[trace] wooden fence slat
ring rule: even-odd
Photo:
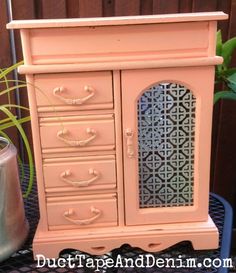
[[[13,0],[12,3],[12,15],[14,20],[21,20],[34,19],[35,17],[35,8],[34,1],[22,0],[21,1]],[[23,57],[21,44],[19,32],[20,31],[16,30],[14,32],[16,51],[17,61],[19,61],[23,60]],[[26,90],[25,90],[21,92],[21,102],[22,100],[24,106],[28,106],[28,103]],[[19,75],[19,79],[25,80],[24,76]]]
[[[222,31],[222,36],[223,40],[229,39],[228,38],[228,34],[229,24],[230,20],[223,20],[218,22],[218,29],[221,29]],[[224,1],[218,0],[217,6],[217,10],[222,11],[226,12],[225,13],[230,15],[231,4],[231,0],[226,0]]]
[[[153,0],[143,0],[140,2],[141,8],[140,6],[140,11],[141,15],[149,15],[153,14]]]
[[[200,12],[209,11],[213,11],[217,10],[217,0],[193,0],[193,4],[192,9],[194,12]]]
[[[192,0],[180,0],[179,3],[179,12],[183,12],[184,13],[188,12],[192,12]]]
[[[129,0],[131,1],[123,0],[115,0],[115,16],[122,16],[135,15],[139,15],[140,13],[140,1],[138,0]]]
[[[228,29],[229,35],[229,37],[233,37],[236,36],[236,0],[231,0],[231,5],[230,18],[229,31]]]
[[[8,23],[7,8],[6,1],[2,1],[1,3],[0,16],[0,39],[1,43],[0,50],[0,69],[8,67],[12,65],[11,52],[11,48],[9,31],[6,28],[6,24]],[[11,128],[3,131],[9,136],[16,147],[18,150],[19,146],[19,141],[17,131],[15,128]],[[0,104],[9,103],[7,94],[6,95],[0,96]],[[15,104],[15,99],[14,94],[12,91],[10,97],[11,103]],[[5,84],[0,84],[0,90],[2,90],[6,88]],[[0,113],[0,120],[7,117],[1,112]],[[11,74],[10,77],[8,75],[8,79],[12,79]],[[9,84],[10,86],[13,84]]]
[[[103,0],[103,16],[105,17],[109,17],[114,16],[114,11],[115,13],[114,7],[115,9],[115,3],[114,1],[116,0]]]
[[[66,7],[66,1],[64,0],[42,0],[42,15],[44,19],[64,18],[68,17],[67,16]]]
[[[155,14],[174,13],[178,13],[179,11],[179,0],[165,1],[167,0],[153,0],[153,13]]]
[[[236,0],[232,0],[231,3],[230,20],[228,33],[228,37],[235,37],[236,35]],[[236,67],[236,54],[234,54],[232,64],[232,66]]]
[[[34,14],[35,8],[34,3],[33,1],[23,0],[20,1],[14,0],[12,2],[12,9],[13,19],[16,20],[21,20],[34,19],[35,17],[35,12]],[[20,31],[16,30],[14,32],[15,36],[16,52],[17,57],[18,61],[22,60],[23,59],[22,50],[19,32]]]
[[[67,18],[78,18],[79,16],[79,1],[77,0],[67,0]]]
[[[212,187],[213,191],[217,193],[229,201],[232,206],[235,211],[236,209],[236,189],[235,185],[236,177],[235,167],[236,161],[236,147],[235,143],[236,135],[236,129],[235,125],[236,115],[236,102],[229,100],[223,100],[218,104],[219,111],[213,116],[217,115],[217,121],[213,123],[213,148],[214,156],[212,156]],[[222,4],[220,0],[218,4],[218,9],[222,9],[228,14],[230,10],[230,16],[228,25],[228,30],[226,34],[224,33],[224,37],[232,37],[236,36],[236,17],[236,0],[232,0]],[[234,55],[232,66],[236,66],[236,60]],[[234,219],[234,228],[236,225],[236,219]],[[227,30],[225,25],[224,32]],[[214,136],[214,133],[217,129],[217,132]]]
[[[12,9],[13,19],[15,20],[19,20],[34,19],[35,17],[35,8],[34,1],[22,0],[21,1],[13,0],[12,3]],[[16,51],[17,61],[23,60],[21,43],[20,38],[19,31],[15,29],[14,34],[15,39]],[[27,92],[26,88],[22,88],[18,91],[20,91],[20,101],[22,106],[28,107],[28,99]],[[31,128],[30,123],[28,123],[23,125],[23,127],[25,131],[31,145],[31,147],[33,147],[32,142],[31,132]],[[18,75],[19,80],[25,80],[25,79],[24,75]],[[29,114],[29,112],[22,112],[22,116],[30,115]],[[29,159],[25,158],[24,158],[25,162]]]
[[[222,103],[222,109],[220,115],[220,127],[218,130],[218,142],[216,147],[215,147],[217,154],[216,153],[215,164],[213,190],[228,200],[236,210],[236,189],[235,185],[236,177],[235,167],[236,159],[236,147],[235,143],[236,135],[235,125],[236,115],[236,102],[229,100],[223,100]]]
[[[21,1],[16,0],[12,0],[12,4],[13,18],[19,20],[29,19],[33,19],[35,18],[34,13],[35,8],[34,1],[21,0]]]
[[[102,0],[88,0],[90,1],[84,0],[78,0],[79,2],[79,17],[101,17],[103,13],[102,8]]]
[[[220,132],[222,124],[222,117],[223,117],[225,113],[224,108],[224,102],[220,101],[214,106],[213,117],[212,135],[211,164],[211,187],[212,191],[218,191],[219,194],[221,194],[219,191],[219,186],[221,183],[221,181],[219,181],[219,176],[218,171],[222,172],[221,167],[222,165],[220,161],[222,160],[221,155],[220,153],[219,155],[219,148],[222,144],[220,138]],[[228,38],[229,20],[218,21],[218,29],[221,29],[223,41],[224,41]],[[231,4],[231,0],[226,0],[224,1],[218,0],[217,6],[217,10],[222,11],[223,11],[228,14],[230,13]],[[226,183],[227,185],[227,180]]]
[[[8,22],[7,13],[6,1],[3,1],[1,4],[0,24],[0,37],[1,41],[0,52],[0,67],[3,68],[9,66],[11,63],[11,51],[10,42],[9,31],[6,30],[6,23]]]

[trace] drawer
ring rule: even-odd
[[[117,26],[81,27],[30,29],[29,33],[32,61],[33,64],[59,64],[78,63],[83,64],[100,63],[103,65],[107,63],[121,60],[125,62],[140,59],[163,59],[194,57],[202,57],[208,55],[210,31],[208,22],[203,21],[201,22],[185,22],[160,24],[127,25]]]
[[[54,197],[48,198],[47,203],[48,222],[50,230],[79,228],[98,227],[117,226],[117,202],[115,194],[105,194],[103,195],[90,195],[79,197],[72,197],[68,198],[62,197]]]
[[[58,159],[56,163],[54,158],[53,160],[47,159],[43,166],[44,173],[44,177],[46,192],[63,192],[80,191],[84,192],[88,191],[110,189],[116,189],[116,170],[115,155],[109,156],[78,157],[70,158]]]
[[[58,152],[83,151],[114,150],[115,146],[114,127],[114,118],[112,113],[108,115],[94,115],[80,116],[44,118],[40,118],[40,126],[41,144],[43,153]]]
[[[58,111],[77,110],[100,109],[113,109],[113,103],[112,78],[112,72],[83,72],[79,73],[69,73],[47,74],[36,75],[34,78],[36,100],[37,102],[39,112],[44,111]]]

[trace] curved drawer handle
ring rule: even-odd
[[[94,139],[96,138],[97,134],[95,130],[90,128],[87,128],[86,131],[89,136],[90,134],[90,137],[84,140],[71,140],[67,138],[66,137],[66,133],[67,135],[69,131],[66,129],[57,132],[57,138],[61,140],[67,144],[71,146],[77,146],[82,147],[80,146],[85,146]]]
[[[92,223],[102,215],[102,211],[98,210],[100,209],[94,208],[93,205],[90,209],[90,210],[93,215],[91,218],[85,219],[74,219],[73,216],[77,215],[73,209],[69,209],[68,211],[65,211],[63,215],[65,219],[73,223],[73,224],[80,225],[88,225]]]
[[[65,103],[71,105],[79,105],[84,104],[84,103],[95,95],[95,89],[93,87],[89,86],[84,86],[84,90],[90,94],[82,98],[72,99],[66,98],[62,96],[62,93],[65,92],[66,88],[62,86],[60,87],[56,87],[53,91],[53,95]]]
[[[61,176],[62,181],[75,187],[84,187],[88,186],[92,183],[100,178],[100,173],[97,171],[91,168],[88,171],[89,175],[92,175],[92,179],[91,177],[89,180],[73,181],[67,178],[72,175],[70,170],[67,170],[61,173],[60,178]]]

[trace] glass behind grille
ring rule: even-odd
[[[196,99],[190,90],[183,86],[175,83],[161,83],[151,87],[143,93],[138,102],[137,108],[138,114],[138,135],[139,157],[139,192],[140,208],[160,207],[193,206],[194,154],[195,122],[195,115]]]

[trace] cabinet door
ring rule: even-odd
[[[124,158],[125,209],[126,225],[203,221],[207,220],[208,214],[209,179],[211,126],[213,95],[214,67],[183,67],[181,68],[171,68],[121,71],[122,93],[123,142]]]

